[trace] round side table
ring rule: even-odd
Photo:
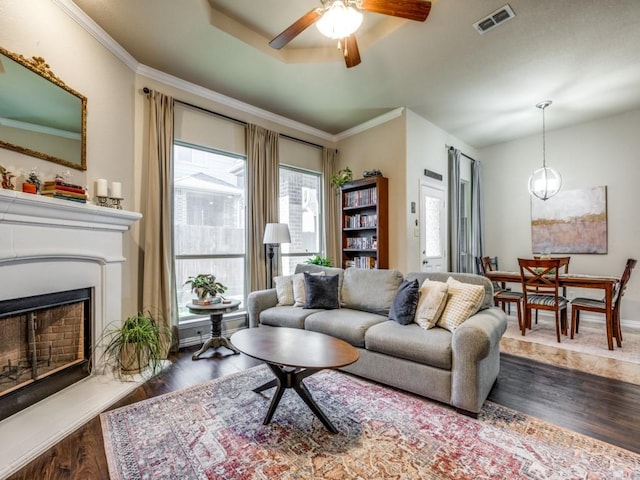
[[[211,325],[211,336],[196,353],[192,354],[192,360],[198,360],[201,354],[210,348],[217,348],[223,346],[233,351],[236,354],[241,352],[234,347],[228,339],[222,336],[221,331],[221,325],[223,314],[237,310],[240,302],[235,300],[228,303],[220,303],[208,305],[197,305],[190,303],[185,305],[191,313],[200,315],[205,314],[210,315]]]

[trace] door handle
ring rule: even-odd
[[[423,259],[422,262],[423,265],[425,265],[429,263],[427,259]]]

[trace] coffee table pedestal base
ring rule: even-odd
[[[304,369],[296,368],[288,368],[268,363],[267,364],[277,378],[253,390],[254,392],[258,393],[271,388],[277,387],[263,423],[265,425],[269,424],[286,388],[293,388],[316,416],[330,432],[335,434],[339,432],[315,402],[310,393],[302,381],[307,377],[320,370],[311,368]]]

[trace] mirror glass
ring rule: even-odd
[[[86,170],[86,98],[69,87],[52,73],[42,57],[27,59],[21,55],[14,54],[0,47],[0,146],[29,155],[47,160],[79,170]]]

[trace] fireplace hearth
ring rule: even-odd
[[[0,301],[0,420],[9,416],[88,376],[91,351],[91,287],[73,290]]]

